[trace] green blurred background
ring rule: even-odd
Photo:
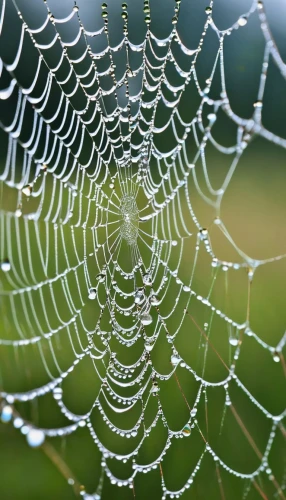
[[[286,253],[285,208],[286,169],[284,149],[256,136],[244,151],[222,201],[220,217],[238,248],[253,259],[269,259]],[[211,267],[211,258],[201,241],[191,288],[204,297],[211,291],[211,303],[239,324],[246,322],[248,302],[250,327],[262,341],[276,348],[284,334],[286,317],[285,296],[286,259],[281,259],[258,267],[250,286],[246,268],[224,270]],[[74,490],[41,448],[35,450],[28,447],[24,436],[10,424],[0,424],[0,499],[71,499],[76,497]],[[175,342],[176,349],[186,363],[207,381],[218,382],[227,376],[227,371],[213,349],[208,347],[201,329],[205,328],[212,344],[228,367],[233,362],[236,349],[229,341],[238,332],[193,297]],[[240,117],[251,118],[256,98],[265,43],[255,14],[243,28],[233,32],[225,41],[224,62],[228,95],[232,108]],[[224,387],[207,387],[198,406],[197,421],[201,431],[217,454],[231,469],[250,475],[261,463],[237,421],[230,406],[225,405],[226,394]],[[282,350],[280,363],[274,362],[272,354],[261,346],[254,337],[244,334],[235,372],[238,378],[258,402],[274,416],[285,412],[285,365]],[[223,489],[222,494],[214,461],[206,452],[192,486],[182,495],[183,499],[235,499],[285,498],[285,493],[278,494],[269,473],[263,472],[256,479],[260,493],[254,484],[219,468]],[[83,427],[66,437],[46,438],[88,494],[96,491],[100,479],[102,458],[87,429]],[[39,387],[49,380],[36,347],[16,348],[0,346],[1,390],[19,392]],[[170,429],[180,431],[189,419],[189,407],[193,406],[200,385],[190,373],[180,365],[169,381],[159,381],[161,404]],[[167,487],[174,490],[181,488],[190,476],[206,445],[196,426],[189,436],[174,440],[161,464]],[[82,415],[89,410],[100,390],[100,382],[90,360],[87,356],[63,382],[63,401],[71,411]],[[232,403],[261,454],[265,451],[273,423],[232,380],[228,389]],[[285,117],[286,99],[285,82],[271,59],[264,96],[263,121],[265,128],[286,139]],[[192,206],[201,226],[207,228],[215,255],[222,261],[243,262],[214,221],[216,212],[204,202],[190,176],[187,182]],[[16,237],[7,233],[6,218],[17,209],[16,190],[1,182],[1,258],[12,255],[15,268],[21,273],[20,260],[28,260],[24,217],[19,218],[21,255]],[[104,478],[102,499],[162,499],[160,466],[150,472],[136,475],[133,490],[112,485]],[[49,393],[30,402],[15,404],[15,409],[26,419],[43,428],[53,428],[70,423],[61,414],[50,392]],[[196,47],[205,19],[205,6],[202,2],[182,0],[182,11],[178,29],[187,47]],[[142,436],[142,428],[137,436],[126,440],[110,431],[96,408],[90,417],[97,434],[107,448],[122,454],[132,451]],[[281,420],[270,451],[268,463],[279,485],[286,488],[286,464],[285,431]],[[159,456],[166,441],[167,429],[159,422],[144,442],[136,458],[140,465],[149,464]],[[1,56],[5,63],[11,62],[19,39],[12,2],[8,0],[1,45]],[[193,236],[186,239],[178,274],[183,281],[190,276],[196,256],[196,228],[190,217],[187,204],[183,198],[182,213]],[[214,1],[213,18],[221,29],[227,28],[250,7],[251,2],[228,1]],[[232,157],[220,153],[208,143],[206,149],[208,175],[214,187],[219,188],[230,166]],[[264,3],[274,37],[283,57],[285,53],[285,34],[282,29],[285,7],[277,1]],[[160,37],[169,33],[173,2],[152,1],[151,5],[152,29]],[[171,348],[161,331],[151,356],[154,367],[164,375],[170,373]],[[75,279],[67,277],[75,305],[81,310],[86,325],[92,330],[100,312],[97,303],[86,300],[82,308]],[[234,145],[237,127],[220,111],[213,129],[214,138],[225,146]],[[210,35],[197,62],[198,77],[202,80],[208,76],[218,49],[217,39]],[[7,296],[0,295],[0,325],[1,339],[17,338],[14,319]],[[64,330],[52,341],[61,369],[67,369],[75,358]],[[129,5],[129,36],[134,43],[142,37],[144,26],[141,1]],[[86,29],[101,27],[100,2],[78,1]],[[66,267],[64,251],[55,256],[54,224],[49,224],[50,240],[48,274],[51,278]],[[63,227],[64,239],[71,263],[75,262],[71,229],[76,220],[80,198],[84,214],[89,200],[78,195],[71,221]],[[122,347],[112,336],[111,346],[122,363],[134,362],[144,345],[142,338],[131,348]],[[32,267],[38,282],[44,279],[37,249],[33,221],[29,221]],[[87,229],[85,247],[82,226],[75,229],[77,251],[80,257],[93,251],[92,231]],[[119,39],[122,27],[117,25],[121,2],[109,1],[112,43]],[[177,328],[184,313],[186,296],[181,293],[175,312],[166,322],[170,333]],[[124,480],[132,472],[132,463],[108,459],[107,463],[113,473]],[[134,411],[112,417],[114,424],[127,430],[141,414],[137,406]],[[163,317],[172,308],[180,287],[172,282],[159,310]],[[194,87],[190,86],[184,111],[189,120],[195,115],[200,100]],[[29,5],[22,0],[17,3],[28,21],[37,26],[37,8],[42,2],[35,0]],[[17,78],[24,85],[32,66],[28,50],[23,55]],[[69,313],[61,287],[55,284],[54,291],[61,317],[67,320]],[[56,1],[47,2],[55,16],[61,17],[71,10],[73,3],[65,0],[59,6]],[[19,301],[17,322],[29,338],[35,335],[36,324],[30,332]],[[50,297],[44,292],[45,309],[52,326],[59,325]],[[157,398],[153,398],[145,414],[145,424],[149,426],[157,411]],[[7,135],[1,129],[1,173],[4,169],[7,148]],[[48,173],[46,179],[45,206],[49,206],[52,197],[53,177]],[[43,330],[46,326],[38,293],[32,296]],[[38,199],[23,202],[23,217],[37,209]],[[42,248],[46,245],[46,223],[41,220],[37,221]],[[99,271],[95,258],[87,258],[88,273],[94,278]],[[169,267],[176,268],[180,249],[179,245],[173,249]],[[79,284],[83,297],[87,294],[85,276],[79,272]],[[127,245],[122,250],[123,265],[131,266]],[[10,289],[4,272],[0,274],[1,289]],[[9,122],[9,110],[1,107],[1,120]],[[87,345],[85,333],[78,321],[81,342]],[[203,185],[202,165],[196,169],[199,182]],[[64,192],[62,209],[65,214],[69,196]],[[214,94],[221,90],[219,74],[213,89]],[[53,364],[49,348],[43,348],[46,359]],[[141,246],[142,259],[148,261],[150,254]],[[138,196],[138,207],[146,200],[141,190]],[[17,168],[22,171],[22,157],[17,156]],[[162,148],[173,138],[166,133]],[[150,164],[156,178],[156,162]],[[186,143],[191,156],[193,144]],[[104,231],[99,231],[99,240],[104,239]],[[99,251],[98,260],[103,263],[103,256]],[[108,318],[103,318],[101,325],[107,324]],[[145,330],[151,335],[152,325]]]

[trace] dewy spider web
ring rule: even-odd
[[[81,487],[83,498],[101,498],[110,483],[126,491],[124,498],[140,497],[139,475],[159,478],[162,499],[186,497],[207,478],[200,475],[200,470],[215,470],[216,488],[211,498],[285,498],[285,466],[270,457],[273,451],[279,456],[283,445],[285,410],[275,414],[263,404],[236,370],[245,344],[251,340],[278,369],[283,381],[285,334],[275,346],[263,340],[250,326],[250,289],[259,268],[284,258],[284,254],[265,260],[252,259],[234,242],[221,216],[221,204],[242,156],[256,136],[285,149],[286,140],[263,127],[262,120],[264,93],[270,60],[285,79],[286,69],[270,31],[262,1],[257,0],[223,32],[215,24],[215,1],[203,9],[203,30],[197,46],[188,45],[186,27],[180,24],[188,0],[164,3],[168,35],[158,38],[152,12],[153,4],[92,4],[65,2],[57,9],[53,1],[2,0],[0,21],[1,43],[1,150],[5,160],[1,162],[0,256],[1,260],[1,376],[2,422],[10,421],[25,435],[30,446],[42,446],[53,461],[52,438],[86,432],[101,456],[96,485]],[[227,94],[224,72],[224,49],[226,41],[253,20],[259,21],[264,38],[265,49],[258,92],[251,119],[242,118],[233,111]],[[240,320],[229,314],[224,301],[216,302],[214,289],[226,290],[226,275],[245,276],[246,298]],[[229,164],[218,189],[214,188],[206,166],[209,146],[227,158]],[[223,446],[225,428],[230,417],[245,457],[252,456],[249,468],[234,460],[237,452]],[[214,252],[211,233],[219,229],[238,258],[224,261]],[[232,145],[225,146],[215,133],[216,127],[224,115],[237,131]],[[204,83],[197,68],[210,38],[214,56]],[[209,227],[204,227],[193,203],[197,198],[212,209]],[[41,419],[41,401],[47,398],[53,410],[52,424]],[[78,483],[58,458],[53,460],[77,492]],[[186,475],[179,475],[180,460],[189,464]],[[263,421],[263,431],[257,436],[253,422]],[[27,405],[38,401],[38,413],[27,411]],[[135,30],[133,19],[142,41],[131,41]],[[96,20],[97,29],[89,30],[90,17]],[[169,456],[176,456],[171,468],[166,465]]]

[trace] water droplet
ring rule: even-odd
[[[143,9],[143,12],[146,14],[150,14],[150,7],[147,5],[145,5]]]
[[[127,20],[128,16],[128,13],[125,11],[124,10],[121,14],[121,16],[123,20]]]
[[[237,346],[239,342],[240,341],[236,338],[230,337],[229,339],[229,343],[233,346]]]
[[[38,447],[42,445],[45,439],[45,435],[43,431],[39,429],[31,428],[28,432],[26,436],[27,441],[30,447]]]
[[[209,15],[212,13],[212,8],[209,6],[205,8],[205,12],[208,16]]]
[[[21,217],[22,213],[22,211],[20,207],[18,207],[15,212],[15,216],[17,217]]]
[[[143,277],[143,282],[145,286],[152,286],[152,284],[153,284],[151,275],[147,273],[147,275],[146,273]]]
[[[154,344],[152,343],[146,343],[145,346],[145,348],[147,352],[151,352],[154,346]]]
[[[23,194],[28,197],[31,195],[32,191],[32,186],[28,184],[28,185],[23,186],[22,191]]]
[[[244,26],[246,25],[248,20],[246,16],[241,16],[238,20],[238,25],[240,26]]]
[[[135,298],[134,300],[136,304],[139,304],[143,302],[145,298],[145,297],[144,293],[142,289],[139,289],[135,294]]]
[[[11,270],[11,265],[9,259],[5,258],[7,259],[4,259],[1,263],[1,269],[3,272],[7,272]]]
[[[200,231],[200,238],[201,240],[205,240],[206,239],[208,234],[208,230],[206,228],[202,228]]]
[[[193,419],[196,415],[197,413],[197,408],[193,408],[190,413],[190,415]]]
[[[182,434],[185,436],[189,436],[191,433],[191,428],[189,424],[187,424],[183,427],[182,432]]]
[[[102,3],[102,4],[101,8],[104,9],[108,8],[107,7],[107,3]]]
[[[159,392],[159,388],[158,383],[157,381],[153,381],[152,387],[150,392],[153,394],[157,394]]]
[[[173,240],[172,242],[172,246],[177,246],[178,244],[177,240]]]
[[[173,366],[177,366],[180,363],[181,359],[177,354],[172,354],[171,359],[171,363]]]
[[[62,392],[63,394],[62,388],[58,387],[56,387],[53,391],[53,393],[54,399],[59,400],[63,399],[62,398]]]
[[[191,288],[189,286],[185,285],[183,287],[183,291],[188,292],[192,291],[191,290]]]
[[[207,116],[208,120],[212,123],[214,123],[216,121],[217,117],[215,113],[209,113]]]
[[[1,420],[3,423],[7,423],[11,421],[13,413],[13,410],[11,406],[7,405],[6,405],[2,408],[1,415]]]
[[[125,10],[126,10],[128,6],[127,3],[122,3],[122,9]]]
[[[97,292],[96,288],[91,288],[89,291],[89,293],[88,298],[92,300],[94,300],[96,298]]]
[[[141,316],[141,323],[144,325],[150,325],[152,323],[153,319],[151,315],[147,313],[143,313]]]
[[[78,12],[79,10],[79,8],[76,4],[73,8],[74,13],[75,12]]]
[[[108,15],[107,11],[103,11],[101,15],[103,19],[105,19],[109,16]]]
[[[31,428],[27,425],[23,425],[20,430],[23,435],[27,435],[30,429]]]
[[[160,298],[155,295],[152,295],[150,298],[150,303],[153,305],[158,305],[160,302]]]
[[[262,101],[257,101],[255,102],[254,102],[253,106],[256,108],[262,108],[263,104]]]
[[[16,417],[13,422],[14,427],[17,429],[21,428],[23,426],[24,422],[22,418],[18,417]]]
[[[277,351],[273,353],[273,361],[277,363],[280,362],[280,356],[278,352]]]

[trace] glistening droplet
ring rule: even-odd
[[[1,263],[1,269],[3,272],[7,272],[11,270],[11,266],[10,262],[8,258],[4,259]]]
[[[176,366],[180,363],[181,359],[178,355],[174,354],[172,354],[171,359],[171,364],[174,366]]]
[[[143,281],[144,285],[148,286],[152,286],[152,284],[153,284],[151,275],[147,273],[147,275],[146,273],[143,277]]]
[[[23,186],[22,191],[23,194],[28,197],[31,195],[32,191],[32,186],[28,184],[28,185]]]
[[[39,429],[35,429],[33,428],[29,430],[26,436],[27,441],[30,447],[38,447],[42,445],[45,439],[45,435],[43,431]]]
[[[94,300],[96,298],[97,292],[96,288],[91,288],[89,291],[89,293],[88,298],[92,300]]]
[[[159,392],[159,388],[158,383],[157,381],[153,381],[152,387],[150,392],[153,394],[157,394]]]
[[[7,423],[11,421],[13,413],[12,407],[8,405],[6,405],[2,408],[1,415],[1,420],[3,423]]]
[[[54,399],[59,400],[61,400],[62,396],[62,388],[58,387],[56,387],[53,391],[53,395]]]
[[[280,356],[278,352],[276,352],[278,351],[274,352],[273,357],[273,361],[277,363],[280,362]]]
[[[160,302],[160,298],[158,296],[154,295],[152,295],[150,299],[150,303],[155,306],[159,304]]]
[[[237,346],[239,342],[237,338],[230,337],[229,339],[229,343],[233,346]]]
[[[240,26],[244,26],[246,25],[248,20],[246,16],[241,16],[238,20],[238,25]]]
[[[191,428],[189,424],[187,424],[183,427],[182,432],[182,434],[185,436],[189,436],[191,433]]]
[[[139,304],[143,302],[145,298],[145,296],[143,290],[137,290],[135,294],[135,298],[134,300],[136,304]]]
[[[18,417],[16,417],[13,422],[13,424],[16,429],[20,429],[24,424],[24,422],[22,418]]]
[[[154,344],[150,343],[146,343],[145,345],[145,349],[147,352],[151,352],[154,346]]]
[[[147,313],[143,313],[141,316],[141,323],[146,326],[151,324],[153,320],[151,315]]]
[[[215,113],[209,113],[207,116],[208,120],[212,123],[214,123],[216,121],[216,117],[217,118]]]

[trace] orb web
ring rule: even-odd
[[[264,259],[251,257],[237,244],[224,220],[222,205],[243,157],[254,140],[262,140],[285,151],[286,139],[263,124],[263,109],[270,64],[285,80],[285,64],[273,37],[262,1],[255,0],[222,30],[215,18],[216,0],[205,6],[188,5],[187,0],[168,2],[161,8],[162,24],[154,1],[100,4],[45,1],[2,0],[0,20],[1,45],[0,64],[1,169],[0,254],[1,359],[0,378],[2,423],[11,423],[31,447],[41,447],[57,466],[65,460],[68,465],[59,467],[69,486],[85,498],[116,497],[118,488],[124,491],[124,498],[137,498],[142,490],[141,477],[153,487],[153,498],[190,498],[212,477],[212,498],[251,498],[285,498],[285,390],[284,332],[274,344],[251,325],[251,288],[260,270],[284,260],[284,253]],[[253,23],[259,26],[263,46],[257,90],[248,119],[234,110],[229,97],[224,56],[228,42]],[[80,476],[52,445],[54,440],[71,439],[78,434],[83,443],[91,442],[99,460],[92,481]],[[255,349],[276,374],[272,389],[278,405],[267,406],[250,376],[239,361]],[[234,300],[242,303],[241,312],[228,306],[229,285],[237,279],[243,282]],[[229,260],[222,259],[214,243],[216,230],[233,252]],[[214,176],[209,150],[216,151],[228,167]],[[188,25],[193,8],[201,25],[200,36],[192,38]],[[50,407],[50,419],[42,415],[45,400]],[[207,218],[198,207],[200,201],[209,210]],[[234,131],[231,141],[225,140],[227,128]]]
[[[121,200],[120,206],[120,210],[122,215],[122,222],[120,231],[121,233],[121,237],[127,241],[131,245],[136,243],[138,232],[138,210],[135,198],[131,195],[125,195]]]

